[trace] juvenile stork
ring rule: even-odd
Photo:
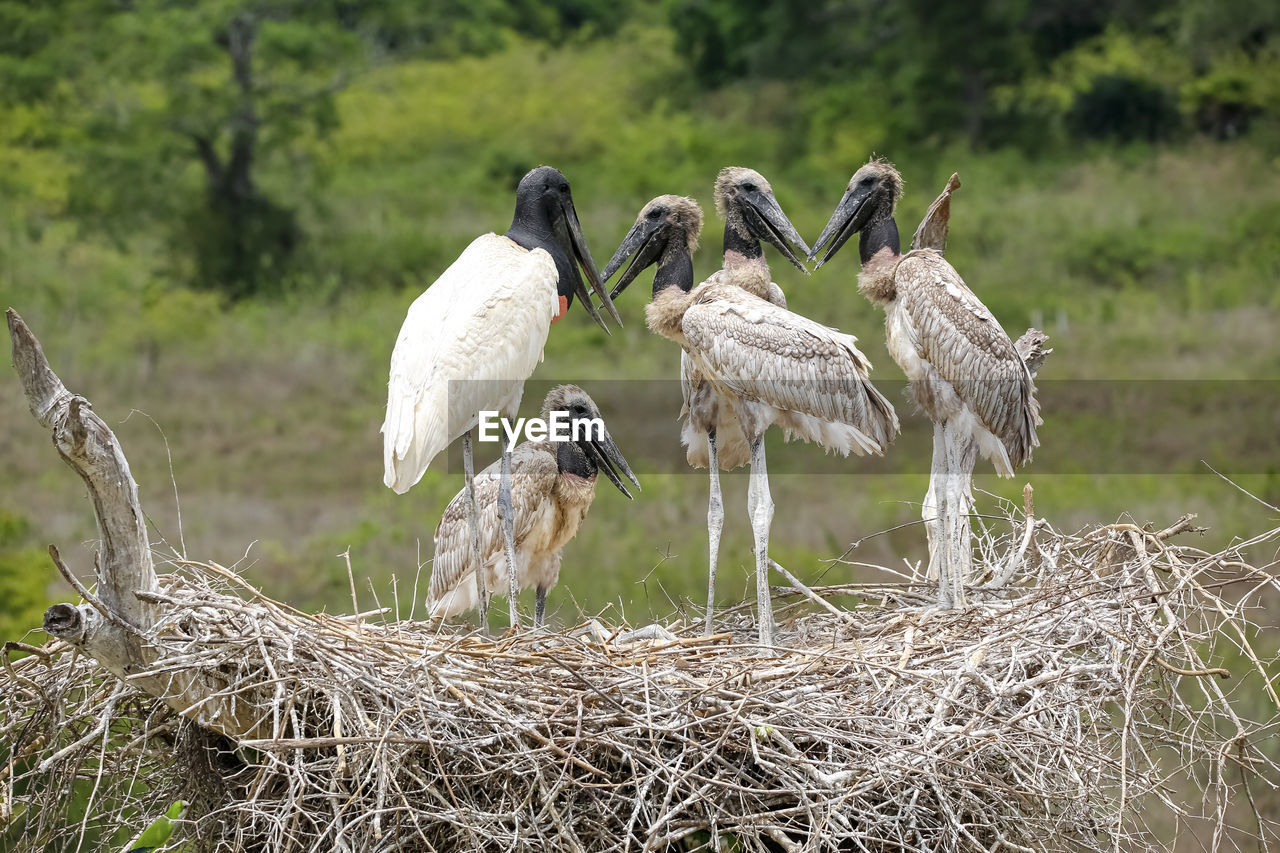
[[[855,232],[860,232],[861,270],[858,289],[872,302],[885,307],[887,348],[907,376],[917,405],[934,423],[933,467],[923,513],[930,540],[930,574],[939,577],[939,602],[943,608],[962,608],[972,561],[969,516],[972,500],[970,485],[977,455],[987,457],[1001,477],[1012,477],[1015,469],[1028,461],[1038,443],[1036,428],[1041,422],[1032,373],[999,323],[936,248],[920,248],[901,255],[894,210],[902,192],[902,178],[892,165],[882,160],[872,160],[852,175],[846,191],[810,254],[811,260],[829,243],[830,247],[817,266],[825,265]]]
[[[490,593],[535,586],[537,597],[534,626],[544,625],[546,593],[558,580],[563,548],[576,535],[594,499],[597,472],[601,470],[626,497],[632,497],[620,479],[619,471],[639,487],[638,481],[607,430],[595,403],[579,386],[561,385],[551,390],[543,402],[542,415],[545,420],[554,412],[566,412],[568,437],[551,435],[547,441],[524,442],[511,451],[511,493],[515,547],[514,573],[499,531],[498,502],[500,480],[499,461],[484,469],[474,480],[475,497],[480,509],[480,544],[478,560],[470,540],[468,490],[460,491],[447,506],[435,534],[435,553],[427,603],[432,618],[449,618],[481,605],[480,589]]]
[[[759,172],[743,167],[726,167],[720,171],[714,186],[714,200],[718,214],[724,220],[723,267],[708,278],[707,282],[737,286],[784,309],[788,306],[782,289],[772,281],[768,262],[764,255],[762,241],[772,243],[791,264],[808,274],[808,270],[791,249],[790,242],[807,254],[808,248],[779,205],[768,181]],[[719,471],[735,469],[751,461],[750,445],[733,408],[698,369],[688,352],[681,350],[682,442],[687,448],[686,460],[692,467],[708,469],[710,482],[708,512],[709,558],[707,606],[703,632],[709,636],[714,630],[715,585],[723,518]],[[782,429],[788,441],[800,437],[846,456],[851,452],[864,453],[857,440],[857,430],[838,422],[825,421],[802,413],[780,409],[774,413],[774,422]],[[616,270],[612,262],[603,275],[607,281]],[[626,258],[615,258],[619,264]]]
[[[699,376],[715,391],[706,398],[730,413],[744,437],[751,461],[749,511],[754,531],[760,642],[767,647],[773,644],[773,621],[768,578],[768,538],[774,507],[767,482],[764,437],[767,427],[796,415],[844,425],[856,452],[882,453],[899,429],[893,408],[868,380],[870,364],[856,347],[856,339],[797,315],[736,284],[713,277],[694,289],[692,258],[701,229],[702,213],[694,200],[667,194],[649,201],[607,266],[609,274],[633,257],[613,291],[616,296],[646,267],[657,264],[652,299],[645,311],[649,329],[682,345]],[[714,414],[691,411],[690,417],[715,428],[726,422]],[[713,506],[718,498],[717,463],[712,455]],[[712,572],[714,563],[718,530],[712,530]],[[775,225],[763,230],[775,237],[782,232]],[[715,448],[714,435],[707,448]]]
[[[541,166],[527,173],[518,185],[514,218],[506,235],[486,234],[473,241],[456,261],[410,306],[391,359],[387,412],[383,426],[385,485],[402,494],[419,481],[432,460],[457,438],[462,436],[467,493],[474,496],[472,431],[477,425],[480,410],[499,411],[504,418],[516,417],[525,381],[541,360],[550,325],[565,315],[576,294],[591,317],[608,332],[607,326],[591,302],[578,267],[615,320],[621,322],[589,253],[565,177],[553,167]],[[510,488],[511,449],[503,429],[501,483],[498,500],[508,562],[514,562],[514,538]],[[479,550],[479,521],[472,497],[469,510],[473,549]],[[483,628],[488,633],[487,588],[477,587]],[[513,574],[509,607],[512,626],[519,626]]]

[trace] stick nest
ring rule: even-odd
[[[264,597],[219,565],[180,562],[160,581],[165,614],[150,641],[159,652],[152,673],[201,669],[259,728],[239,740],[211,733],[56,642],[6,665],[0,719],[0,831],[28,851],[119,845],[178,797],[194,803],[178,835],[197,851],[710,850],[1120,850],[1148,846],[1175,830],[1254,847],[1276,837],[1274,817],[1254,797],[1274,796],[1275,660],[1258,654],[1251,613],[1274,578],[1248,564],[1245,550],[1280,538],[1280,528],[1214,555],[1169,539],[1191,527],[1186,519],[1164,532],[1118,523],[1069,534],[1020,518],[1006,535],[983,540],[977,569],[997,578],[1017,569],[1007,588],[972,591],[968,610],[939,612],[927,584],[825,587],[819,596],[856,595],[852,609],[830,612],[783,588],[778,651],[755,647],[746,615],[725,614],[725,634],[703,639],[697,624],[669,626],[675,639],[625,642],[572,633],[526,635],[491,642],[426,624],[304,614]]]

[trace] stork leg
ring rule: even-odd
[[[926,521],[926,529],[929,533],[930,559],[929,575],[936,576],[939,584],[938,593],[938,604],[943,609],[950,609],[956,606],[952,579],[950,537],[952,508],[949,501],[951,493],[951,467],[950,432],[945,421],[936,425],[934,457],[931,468],[931,491],[936,511],[932,523]]]
[[[480,616],[481,629],[486,636],[490,635],[489,614],[489,599],[480,547],[480,526],[475,494],[474,477],[474,465],[472,435],[469,429],[463,436],[463,461],[468,507],[468,519],[470,539],[470,563],[474,568],[478,607]]]
[[[770,528],[774,507],[769,488],[766,467],[764,435],[760,434],[751,440],[751,466],[749,496],[749,511],[754,531],[759,638],[761,645],[770,649],[773,645],[774,626],[768,572],[769,566],[768,545]]]
[[[704,631],[704,635],[711,635],[713,631],[716,576],[719,549],[724,516],[720,484],[715,429],[708,431],[708,452],[710,479],[710,493],[708,511],[709,563],[708,596]]]
[[[517,604],[519,593],[514,543],[514,512],[511,493],[511,443],[504,428],[502,435],[502,450],[498,507],[498,511],[502,522],[504,539],[504,552],[509,584],[509,614],[511,627],[518,630],[520,626]]]
[[[976,443],[971,435],[958,433],[953,422],[943,424],[945,469],[942,485],[940,537],[939,556],[940,605],[945,608],[961,608],[966,604],[965,585],[972,571],[972,553],[970,519],[972,504],[970,483],[977,452]]]
[[[933,434],[933,452],[928,490],[922,506],[922,518],[926,532],[928,544],[928,560],[926,579],[930,581],[938,579],[940,560],[938,550],[946,535],[941,528],[941,490],[945,488],[946,447],[944,439],[944,427],[942,423],[934,423]]]
[[[534,627],[536,631],[544,627],[545,621],[546,588],[537,585],[536,592],[536,603],[534,621]]]

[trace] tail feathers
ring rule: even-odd
[[[384,428],[384,484],[399,494],[405,493],[422,478],[430,464],[448,445],[448,436],[444,434],[441,420],[419,410],[408,429],[401,427],[394,432],[387,432],[388,425],[393,424],[390,413]]]
[[[427,604],[430,619],[447,619],[477,608],[479,604],[475,581],[475,572],[471,571],[466,573],[455,586],[446,592],[438,599],[428,597]]]
[[[824,421],[812,416],[787,411],[778,423],[783,429],[788,442],[797,439],[821,445],[828,452],[834,452],[846,457],[852,453],[859,456],[881,454],[884,450],[878,442],[857,428],[840,422]]]

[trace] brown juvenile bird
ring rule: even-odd
[[[612,292],[617,295],[646,267],[657,264],[652,299],[645,311],[649,329],[680,344],[697,372],[712,387],[717,405],[728,410],[743,432],[751,458],[749,509],[755,536],[756,574],[760,640],[767,647],[773,643],[773,623],[768,580],[768,538],[773,509],[766,472],[764,436],[768,427],[797,415],[843,425],[841,441],[848,440],[855,452],[881,453],[899,429],[892,406],[869,382],[870,364],[856,347],[856,339],[800,316],[737,284],[712,278],[694,288],[692,257],[702,224],[701,211],[692,199],[669,195],[649,201],[607,266],[605,278],[633,258]],[[712,544],[712,586],[719,527],[710,515]],[[712,455],[713,484],[718,466]],[[713,504],[719,494],[713,485]],[[759,280],[768,284],[767,272]],[[691,411],[691,419],[704,417]]]
[[[536,587],[535,628],[544,625],[546,593],[558,580],[563,548],[576,535],[594,499],[597,474],[601,470],[626,497],[632,497],[619,477],[619,471],[638,487],[639,483],[608,432],[596,404],[580,387],[562,384],[549,392],[542,405],[542,418],[550,420],[553,413],[563,413],[564,435],[551,434],[546,441],[525,441],[511,450],[511,475],[516,589]],[[435,534],[435,553],[427,603],[432,618],[450,618],[480,605],[476,579],[477,568],[471,547],[466,488],[448,503]],[[510,581],[498,508],[501,462],[494,462],[475,477],[475,497],[479,510],[480,553],[485,587],[490,594],[509,591]]]
[[[902,194],[902,180],[895,167],[883,160],[873,160],[858,169],[809,256],[813,260],[827,244],[831,245],[817,266],[827,263],[853,234],[861,232],[859,289],[870,301],[885,308],[887,349],[908,377],[915,402],[934,423],[933,470],[923,512],[930,538],[930,573],[939,576],[942,607],[963,607],[972,558],[969,522],[972,474],[978,453],[992,461],[998,475],[1011,478],[1015,469],[1029,461],[1038,441],[1035,428],[1042,423],[1032,373],[999,323],[937,249],[923,248],[901,254],[894,209]]]

